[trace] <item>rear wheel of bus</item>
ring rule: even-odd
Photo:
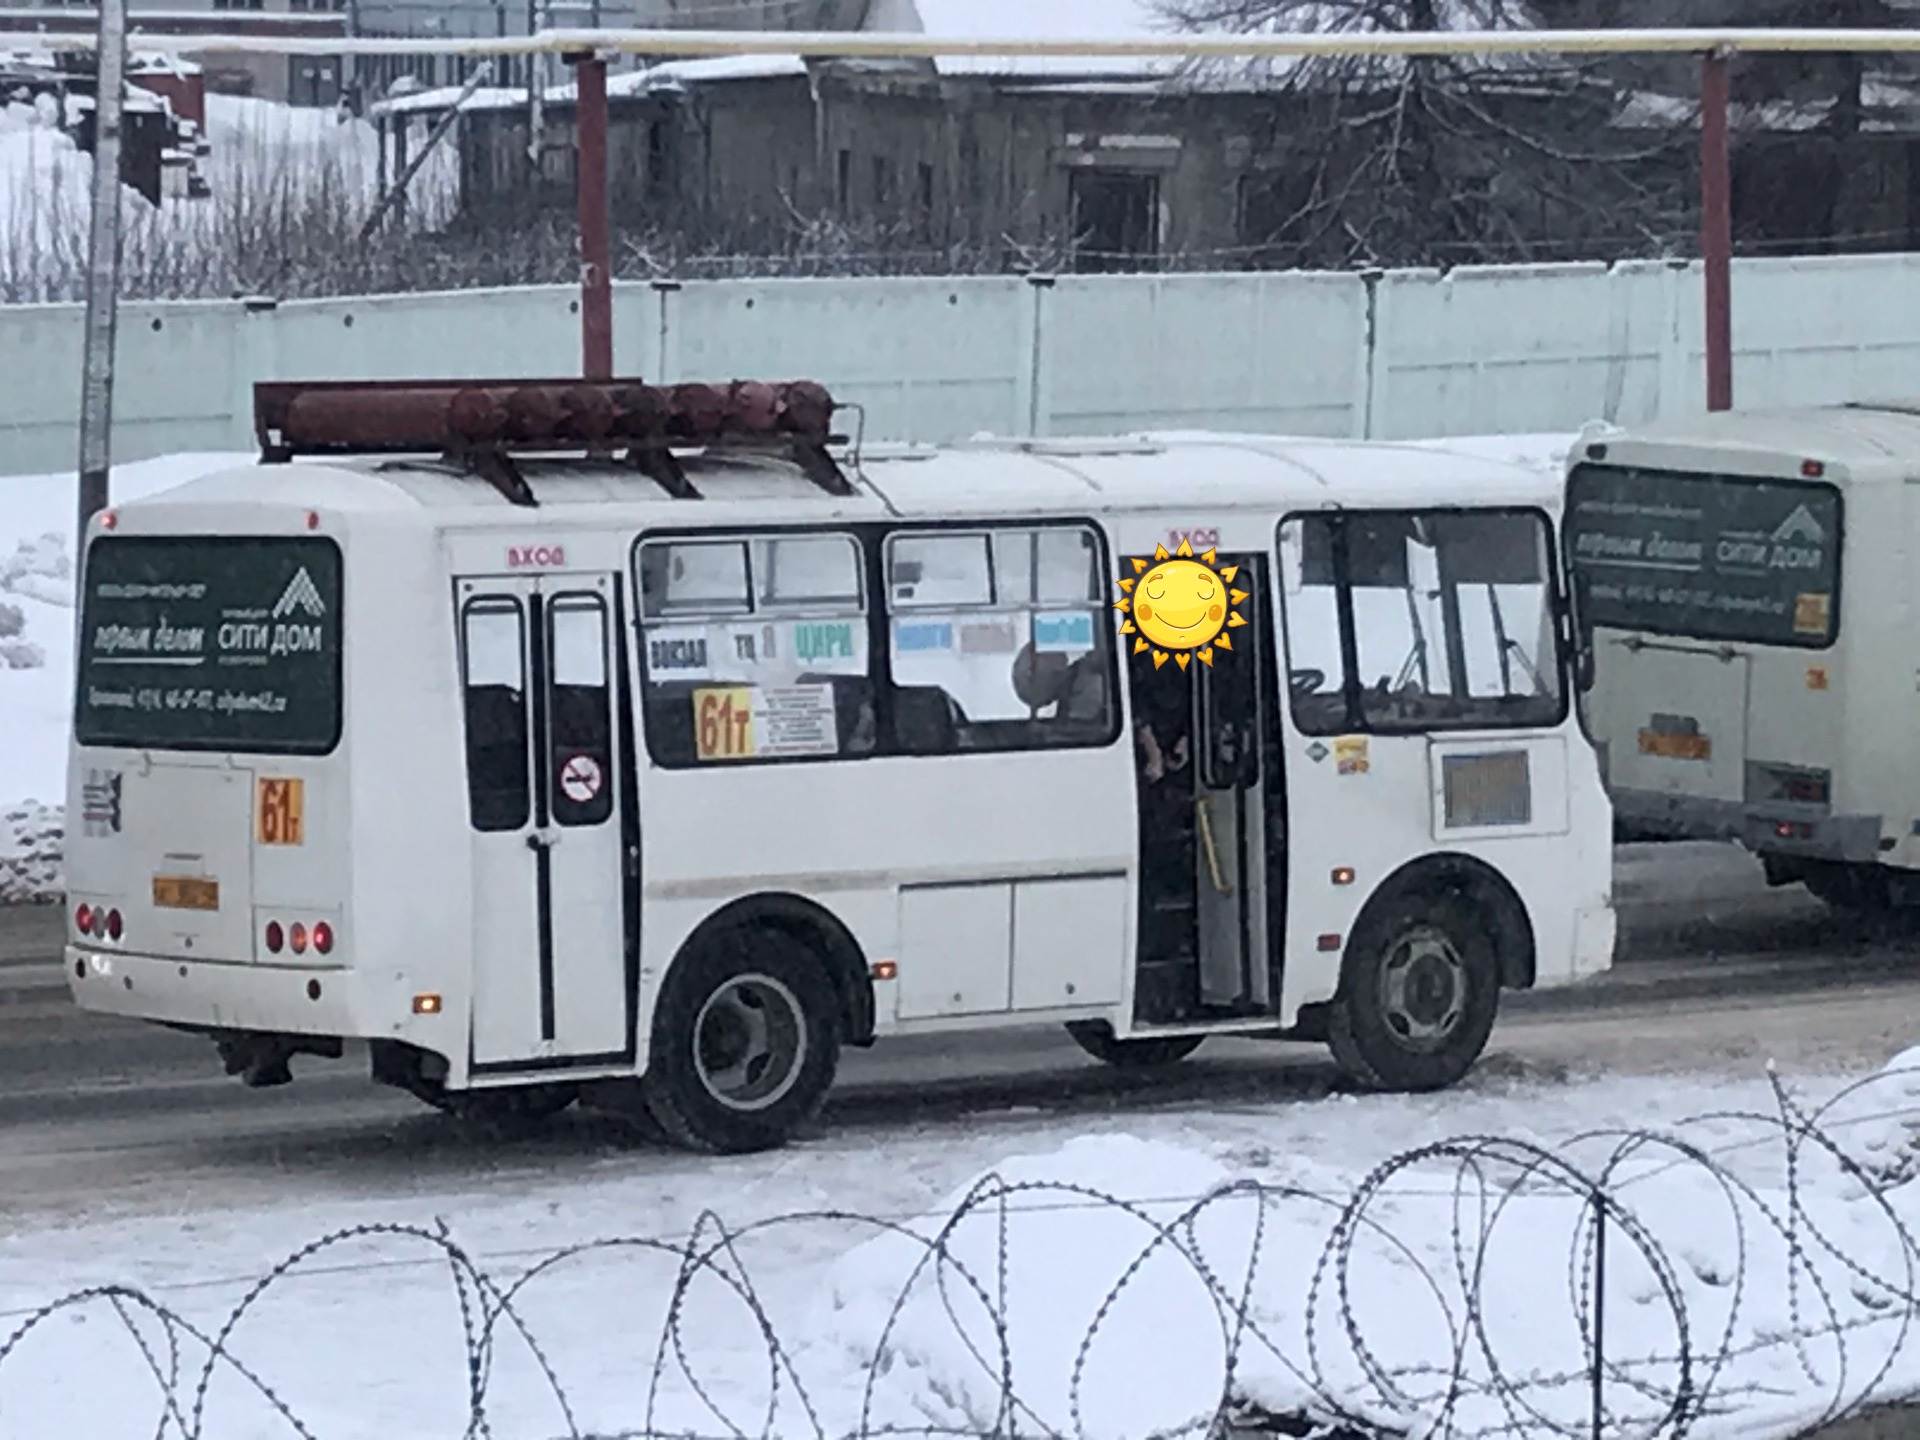
[[[711,1153],[745,1153],[779,1147],[817,1113],[836,1074],[840,1041],[839,1007],[835,990],[820,960],[801,943],[776,930],[742,926],[697,939],[670,970],[655,1014],[650,1061],[643,1085],[647,1108],[671,1141],[686,1148]]]
[[[1371,1090],[1426,1091],[1446,1088],[1462,1078],[1483,1053],[1497,1013],[1501,972],[1490,923],[1472,903],[1453,893],[1413,892],[1368,909],[1351,937],[1339,991],[1327,1015],[1328,1040],[1337,1064],[1349,1077]]]

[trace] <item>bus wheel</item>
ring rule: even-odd
[[[775,930],[732,928],[698,943],[671,969],[655,1015],[652,1053],[643,1088],[649,1110],[671,1141],[685,1148],[712,1153],[746,1153],[779,1147],[817,1113],[836,1074],[839,1052],[839,1012],[833,985],[810,950]]]
[[[1480,1056],[1491,1033],[1498,1005],[1500,969],[1488,926],[1474,907],[1455,895],[1418,893],[1404,896],[1363,917],[1349,944],[1339,992],[1328,1013],[1328,1038],[1336,1063],[1354,1080],[1373,1090],[1412,1092],[1444,1089],[1460,1080]]]
[[[1084,1052],[1105,1064],[1124,1069],[1145,1069],[1172,1065],[1184,1059],[1198,1049],[1206,1037],[1197,1035],[1116,1039],[1107,1022],[1071,1022],[1066,1027],[1069,1034]]]
[[[1830,908],[1855,911],[1864,914],[1879,914],[1893,907],[1892,888],[1885,870],[1873,865],[1835,865],[1810,866],[1803,878],[1809,891]]]

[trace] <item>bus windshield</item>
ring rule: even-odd
[[[1569,477],[1564,540],[1574,585],[1576,614],[1583,632],[1601,627],[1696,639],[1819,648],[1832,644],[1836,634],[1840,555],[1841,498],[1832,484],[1655,471],[1583,463]]]
[[[1566,710],[1549,521],[1539,511],[1433,511],[1333,513],[1290,519],[1280,527],[1290,673],[1296,720],[1307,733],[1549,727],[1561,722]]]
[[[93,542],[86,563],[75,721],[75,736],[82,745],[318,755],[334,748],[341,726],[341,555],[329,538],[108,537]]]

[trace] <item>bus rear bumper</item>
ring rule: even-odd
[[[1610,794],[1618,827],[1633,838],[1727,840],[1738,842],[1756,854],[1778,854],[1849,863],[1871,863],[1879,860],[1882,823],[1879,816],[1822,814],[1804,808],[1754,805],[1706,797],[1621,789]]]
[[[115,953],[69,945],[65,952],[67,984],[77,1006],[91,1012],[216,1031],[264,1033],[351,1039],[365,1034],[355,972],[341,968],[287,967],[193,961]]]
[[[1571,951],[1573,981],[1578,982],[1607,972],[1613,966],[1618,930],[1617,913],[1611,905],[1575,911]]]

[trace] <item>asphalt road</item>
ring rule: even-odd
[[[147,1199],[172,1206],[254,1190],[282,1194],[289,1169],[327,1186],[356,1171],[405,1169],[416,1181],[508,1166],[573,1162],[641,1143],[604,1117],[569,1115],[540,1135],[500,1147],[367,1080],[364,1057],[295,1061],[295,1085],[256,1093],[223,1076],[208,1043],[154,1027],[89,1017],[43,989],[56,970],[61,918],[57,911],[0,911],[0,1210],[57,1208],[66,1196],[140,1208]],[[1579,989],[1510,997],[1480,1074],[1493,1077],[1704,1071],[1751,1075],[1768,1059],[1790,1072],[1873,1067],[1912,1043],[1920,1000],[1920,919],[1871,923],[1832,914],[1798,890],[1766,891],[1751,860],[1718,846],[1669,846],[1623,849],[1616,870],[1624,936],[1614,972]],[[946,1122],[990,1123],[994,1116],[1242,1106],[1324,1094],[1337,1080],[1318,1048],[1218,1039],[1172,1072],[1123,1075],[1090,1062],[1057,1030],[978,1037],[922,1037],[849,1054],[822,1124],[853,1139]]]

